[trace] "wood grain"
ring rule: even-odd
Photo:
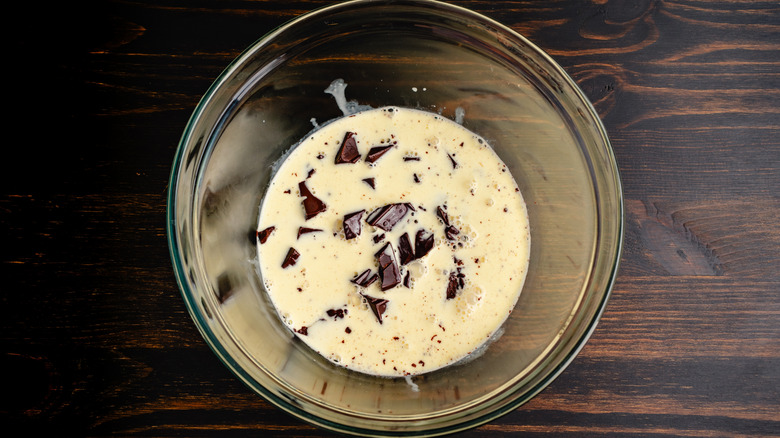
[[[59,436],[326,436],[330,434],[280,412],[235,379],[203,342],[185,309],[174,280],[165,237],[165,201],[170,168],[182,130],[201,95],[235,56],[265,33],[295,16],[332,1],[190,1],[124,2],[112,1],[54,5],[20,4],[8,8],[9,17],[37,17],[12,40],[7,56],[16,77],[6,97],[12,104],[11,128],[24,134],[6,142],[17,154],[2,160],[0,176],[0,272],[6,279],[2,302],[2,364],[7,373],[0,414],[3,425]],[[768,1],[620,0],[493,1],[452,1],[481,12],[519,31],[555,57],[591,99],[609,131],[623,180],[626,205],[625,245],[618,280],[602,320],[588,344],[568,369],[535,399],[498,420],[460,435],[469,436],[780,436],[780,86],[780,5]]]

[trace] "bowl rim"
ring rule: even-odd
[[[197,104],[186,125],[177,147],[169,179],[166,212],[166,232],[169,251],[177,283],[187,309],[203,339],[224,365],[250,389],[283,411],[306,422],[331,431],[355,435],[376,436],[438,436],[466,430],[488,423],[516,409],[540,393],[568,367],[589,340],[602,316],[611,295],[619,268],[623,247],[625,218],[622,182],[613,149],[602,121],[592,104],[569,74],[545,51],[511,28],[491,18],[470,9],[436,0],[350,0],[345,2],[319,7],[289,20],[261,36],[235,57],[210,85]],[[432,10],[441,9],[471,18],[489,26],[501,35],[518,41],[541,57],[572,89],[578,102],[583,104],[590,120],[594,122],[605,148],[604,152],[610,165],[607,169],[614,180],[614,193],[616,204],[615,250],[608,262],[611,266],[604,284],[606,289],[598,302],[594,305],[595,313],[585,326],[583,333],[575,342],[562,361],[522,395],[476,417],[453,425],[431,429],[399,431],[372,429],[351,426],[316,416],[281,397],[261,384],[242,368],[221,344],[213,332],[208,330],[187,281],[187,276],[179,259],[180,243],[176,234],[176,206],[178,181],[185,150],[191,138],[194,124],[200,117],[218,89],[251,55],[272,42],[279,35],[303,22],[336,12],[367,4],[413,6]],[[597,202],[597,225],[604,214]],[[593,275],[588,274],[588,283],[594,282]],[[594,257],[590,271],[598,258]],[[511,387],[504,392],[514,393]]]

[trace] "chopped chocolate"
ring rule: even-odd
[[[315,169],[312,168],[312,169],[308,171],[306,179],[308,179],[315,173]]]
[[[461,272],[461,268],[457,268],[457,269],[450,272],[449,279],[446,291],[446,300],[453,299],[457,296],[458,290],[462,289],[465,285],[465,275]]]
[[[324,154],[320,153],[316,156],[316,158],[321,160],[322,159],[325,157]]]
[[[448,153],[449,154],[447,154],[450,160],[454,170],[455,169],[458,167],[458,164],[453,157],[453,156]]]
[[[346,327],[345,329],[345,333],[349,334],[353,331],[349,328],[351,327]]]
[[[374,163],[386,153],[393,146],[391,145],[389,146],[376,146],[371,148],[365,158],[365,161],[369,163]]]
[[[382,319],[387,307],[388,300],[384,299],[376,298],[363,294],[362,295],[366,300],[369,306],[375,315],[379,323],[382,324]]]
[[[388,241],[375,255],[378,261],[379,269],[378,268],[381,284],[380,288],[383,292],[398,285],[401,281],[400,271],[397,263],[392,245]]]
[[[361,211],[351,213],[344,216],[343,225],[344,232],[346,240],[352,239],[356,237],[361,234],[361,223],[360,221],[365,211],[366,210],[359,210]]]
[[[351,132],[347,132],[341,144],[335,159],[335,164],[350,163],[354,163],[358,161],[360,157],[357,147],[356,141],[354,137],[355,133]]]
[[[414,156],[404,156],[403,159],[403,161],[420,161],[420,157]]]
[[[442,206],[437,207],[437,215],[445,225],[445,235],[448,240],[456,240],[456,235],[459,235],[459,230],[454,226],[450,224],[447,213],[444,210],[446,209],[446,205],[442,207]]]
[[[308,327],[306,326],[302,326],[300,329],[294,330],[298,333],[305,336],[306,335],[308,335]]]
[[[362,179],[362,181],[369,185],[372,189],[375,189],[375,178],[371,177],[369,178]]]
[[[437,216],[441,219],[444,224],[444,225],[448,226],[449,222],[447,214],[442,207],[443,206],[438,206],[436,212]],[[443,207],[446,208],[446,207],[447,206]]]
[[[301,238],[299,237],[304,234],[323,231],[322,229],[318,229],[302,227],[299,227],[297,235],[297,238]]]
[[[405,274],[403,282],[403,286],[410,288],[411,286],[411,279],[410,274],[411,274],[409,270],[407,270]]]
[[[297,250],[291,247],[288,252],[281,266],[282,266],[283,269],[296,264],[297,260],[298,259],[300,255]]]
[[[394,226],[407,214],[409,210],[415,210],[409,203],[397,203],[395,204],[389,204],[375,210],[368,216],[367,221],[370,225],[383,229],[385,231],[391,231]]]
[[[367,287],[376,281],[379,277],[377,273],[372,274],[370,269],[368,269],[363,272],[353,279],[351,281],[356,284],[363,287]]]
[[[434,237],[433,233],[429,233],[422,229],[417,231],[415,239],[415,258],[419,259],[423,257],[433,248],[434,244]]]
[[[307,220],[326,210],[326,205],[319,199],[312,194],[307,187],[305,181],[299,182],[299,187],[300,195],[305,198],[303,202],[305,213],[305,219]]]
[[[448,240],[456,240],[458,233],[459,235],[459,230],[455,227],[452,225],[450,225],[445,228],[445,235]]]
[[[451,275],[449,279],[449,280],[446,291],[446,298],[447,300],[454,299],[457,295],[458,286],[457,279],[455,278]]]
[[[257,237],[259,240],[260,244],[265,244],[268,238],[275,229],[274,225],[269,227],[261,231],[257,231]]]
[[[405,265],[409,263],[415,259],[414,251],[412,247],[410,239],[407,233],[404,233],[399,239],[399,253],[400,261],[401,265]]]
[[[373,236],[373,239],[374,243],[378,243],[384,239],[385,238],[385,234],[384,233],[377,235]]]
[[[421,182],[419,177],[415,172],[413,175],[413,179],[415,183],[419,183]]]
[[[329,317],[333,317],[335,321],[336,320],[342,318],[344,318],[344,315],[347,314],[347,309],[330,309],[326,311],[326,312]]]

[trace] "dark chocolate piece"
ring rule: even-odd
[[[330,309],[326,311],[326,312],[329,317],[333,317],[335,321],[336,320],[340,318],[344,318],[344,315],[347,314],[347,309]]]
[[[370,225],[383,229],[385,231],[391,231],[394,226],[407,214],[409,210],[414,210],[410,204],[406,203],[398,203],[396,204],[389,204],[375,210],[368,216],[367,221]]]
[[[433,248],[434,244],[434,237],[433,233],[429,233],[422,229],[417,231],[415,239],[415,258],[419,259],[423,257]]]
[[[384,233],[377,235],[373,236],[373,239],[374,243],[378,243],[384,239],[385,238],[385,234]]]
[[[404,233],[399,239],[399,253],[400,261],[401,265],[405,265],[409,263],[415,259],[414,251],[412,247],[410,239],[407,233]]]
[[[383,156],[393,145],[387,146],[376,146],[371,148],[366,156],[365,161],[369,163],[373,163]]]
[[[314,232],[319,232],[323,231],[322,229],[318,229],[302,227],[299,227],[297,235],[297,238],[300,238],[301,235]]]
[[[361,234],[361,223],[360,221],[365,211],[363,210],[345,215],[343,222],[343,228],[346,240],[352,239],[356,237]]]
[[[458,164],[453,157],[453,156],[448,153],[449,154],[447,154],[450,160],[454,170],[455,169],[458,167]]]
[[[351,132],[347,132],[341,144],[335,159],[335,164],[350,163],[354,163],[358,161],[360,157],[357,147],[356,141],[354,137],[355,133]]]
[[[462,289],[465,285],[465,274],[461,273],[461,268],[457,268],[456,270],[450,272],[449,279],[446,292],[446,299],[453,299],[457,296],[458,290]]]
[[[376,298],[363,294],[362,295],[366,300],[369,306],[375,315],[379,323],[382,324],[383,314],[385,313],[388,301],[389,300],[384,299]]]
[[[448,240],[456,240],[456,236],[459,234],[459,230],[454,226],[450,224],[447,214],[444,210],[447,206],[438,206],[437,209],[437,216],[441,219],[445,226],[445,235]]]
[[[349,334],[353,331],[349,328],[351,327],[346,327],[345,329],[345,333]]]
[[[364,182],[369,185],[372,189],[375,189],[375,179],[372,177],[368,178],[366,178],[362,180]]]
[[[306,326],[302,326],[300,329],[294,330],[298,333],[302,335],[308,335],[308,327]]]
[[[401,281],[401,276],[392,245],[388,241],[375,255],[378,261],[379,269],[378,268],[381,284],[380,288],[383,292],[398,285]]]
[[[404,156],[403,159],[403,161],[420,161],[420,157],[414,156]]]
[[[404,286],[410,289],[411,285],[410,271],[407,270],[405,274],[403,282],[403,286]]]
[[[367,287],[376,281],[379,277],[377,273],[372,274],[370,269],[368,269],[363,272],[353,279],[351,281],[356,284],[363,287]]]
[[[312,169],[308,171],[306,179],[308,179],[315,173],[315,169]]]
[[[312,194],[307,187],[305,181],[299,182],[299,187],[300,195],[304,197],[303,204],[305,212],[305,219],[307,220],[326,210],[326,205],[319,199]]]
[[[261,231],[258,231],[257,234],[260,244],[265,244],[268,238],[275,229],[275,226],[271,226]]]
[[[444,224],[444,225],[448,226],[449,222],[447,214],[444,210],[442,206],[438,206],[436,212],[437,216],[441,219]]]
[[[456,277],[455,277],[451,274],[449,278],[449,280],[446,291],[446,299],[448,300],[453,299],[457,296],[458,286],[458,282]]]
[[[297,250],[296,250],[292,247],[291,247],[288,252],[282,264],[282,268],[286,268],[290,266],[295,265],[300,255]]]
[[[419,183],[421,182],[419,177],[415,172],[413,175],[413,179],[415,183]]]

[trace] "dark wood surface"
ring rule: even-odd
[[[235,380],[204,343],[184,307],[173,276],[164,230],[167,182],[178,139],[200,96],[228,63],[266,31],[328,1],[129,1],[107,0],[7,7],[6,29],[21,28],[6,36],[5,101],[10,113],[0,179],[0,257],[3,280],[0,423],[58,436],[330,436],[279,411]],[[780,436],[780,4],[773,1],[540,1],[454,1],[510,25],[553,55],[592,99],[610,135],[623,178],[627,216],[624,253],[613,296],[593,337],[572,365],[535,399],[498,420],[461,435],[470,437],[514,434],[564,436]]]

